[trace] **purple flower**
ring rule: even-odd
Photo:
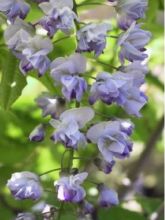
[[[49,93],[42,93],[42,95],[37,98],[36,101],[38,105],[42,110],[42,113],[43,117],[48,116],[46,115],[51,115],[52,118],[59,118],[60,114],[65,110],[65,99],[58,97],[51,96]]]
[[[8,26],[4,33],[4,36],[6,43],[10,49],[16,53],[21,53],[23,49],[25,49],[27,45],[28,40],[33,36],[34,36],[34,30],[33,26],[27,23],[19,18],[16,18],[15,22],[11,25]]]
[[[132,24],[128,30],[120,35],[118,41],[118,45],[122,47],[121,48],[119,55],[120,60],[122,64],[124,63],[125,59],[131,61],[131,62],[136,61],[142,61],[148,57],[148,56],[145,52],[144,54],[146,44],[148,43],[151,37],[151,33],[148,31],[142,30],[139,25],[135,25],[135,23],[132,23]]]
[[[80,186],[84,181],[87,178],[88,174],[89,173],[84,172],[82,173],[80,173],[73,176],[74,175],[69,176],[65,176],[61,177],[58,181],[57,180],[54,184],[57,189],[58,196],[57,194],[57,196],[59,200],[67,202],[71,202],[76,203],[81,202],[84,198],[86,194],[84,188]]]
[[[133,22],[141,18],[143,18],[148,5],[148,0],[124,0],[126,1],[120,0],[109,0],[115,8],[119,16],[118,21],[119,19],[119,27],[124,30],[128,29]]]
[[[125,159],[124,158],[129,156],[129,155],[132,150],[132,142],[130,142],[128,132],[128,125],[126,130],[124,123],[125,122],[119,120],[117,121],[102,122],[95,125],[90,128],[87,133],[87,137],[92,143],[96,143],[97,144],[100,151],[106,162],[110,163],[112,166],[113,164],[114,157],[121,159]],[[131,124],[129,127],[130,130],[131,125],[133,129],[133,126]],[[128,120],[127,123],[129,123]]]
[[[71,0],[49,0],[51,1],[42,3],[39,5],[40,7],[46,15],[46,16],[39,21],[39,24],[42,25],[43,28],[48,31],[48,35],[51,37],[59,30],[63,31],[64,33],[69,34],[74,27],[74,22],[75,18],[77,21],[77,17],[76,14],[72,11],[73,7],[73,1]]]
[[[35,174],[31,172],[25,171],[23,172],[19,172],[12,174],[11,178],[12,179],[8,180],[7,185],[14,197],[19,200],[27,199],[31,199],[36,200],[40,198],[42,194],[42,188],[39,182],[39,177]]]
[[[94,51],[95,55],[98,56],[102,53],[106,45],[106,35],[110,28],[109,24],[101,23],[103,24],[95,24],[91,23],[93,24],[89,24],[79,30],[77,34],[78,44],[77,52],[89,52]]]
[[[99,205],[102,207],[111,207],[119,204],[118,196],[116,192],[113,190],[109,188],[104,185],[100,185],[99,188],[100,193],[99,196]]]
[[[28,13],[30,9],[29,3],[28,5],[24,0],[1,0],[0,3],[0,11],[7,15],[7,18],[13,23],[16,18],[18,17],[22,19],[24,19]]]
[[[85,200],[84,202],[83,200],[83,205],[82,209],[84,209],[82,211],[84,212],[82,213],[86,215],[87,214],[92,214],[94,211],[94,205]]]
[[[47,56],[48,53],[52,51],[53,47],[51,41],[47,38],[43,38],[40,36],[35,36],[32,38],[30,38],[25,49],[22,50],[22,56],[20,66],[21,71],[23,74],[27,74],[26,73],[34,68],[34,69],[38,70],[39,74],[39,76],[42,76],[47,70],[49,68],[50,62],[49,58]]]
[[[55,82],[60,83],[62,86],[62,92],[65,98],[69,101],[72,99],[75,99],[80,102],[84,93],[87,89],[87,84],[85,80],[81,77],[79,75],[84,73],[86,70],[86,59],[81,55],[77,53],[74,54],[66,58],[60,57],[53,61],[51,65],[51,75]]]
[[[96,158],[94,161],[95,165],[99,168],[98,169],[102,171],[106,174],[108,174],[112,172],[112,169],[115,164],[115,161],[113,160],[110,162],[108,162],[102,158]]]
[[[35,220],[36,219],[34,215],[32,213],[26,212],[24,213],[19,213],[16,218],[15,220]]]
[[[65,98],[69,101],[72,99],[76,99],[79,103],[80,102],[82,98],[84,93],[87,89],[87,84],[85,80],[81,77],[75,76],[63,76],[61,79],[62,87],[63,85],[62,92]]]
[[[52,136],[51,139],[55,141],[56,142],[62,142],[67,148],[71,148],[76,149],[80,146],[85,146],[86,144],[86,139],[83,133],[80,132],[79,129],[83,128],[87,122],[91,120],[94,116],[94,112],[91,108],[87,107],[80,107],[82,108],[77,108],[68,110],[64,112],[60,115],[60,120],[53,120],[53,118],[50,122],[53,127],[57,129],[56,130]],[[86,116],[84,119],[84,115]]]
[[[128,67],[123,67],[123,71],[129,71],[127,70],[131,71],[127,73],[117,72],[116,73],[111,75],[111,74],[105,72],[101,73],[97,76],[96,81],[91,87],[89,100],[90,104],[94,104],[99,99],[103,101],[104,103],[109,104],[115,103],[122,107],[128,114],[133,115],[140,117],[141,115],[139,112],[144,105],[145,105],[147,101],[147,96],[146,98],[145,94],[140,91],[140,87],[144,81],[144,69],[141,70],[140,67],[134,70],[133,69],[130,64],[130,66]],[[135,66],[135,63],[131,64]]]
[[[40,142],[44,139],[45,135],[44,126],[41,124],[36,127],[34,129],[30,134],[29,137],[30,141]]]

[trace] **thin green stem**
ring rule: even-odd
[[[57,169],[53,169],[45,172],[41,174],[38,175],[41,176],[51,173],[52,172],[53,172],[61,170],[61,168],[55,168]]]
[[[58,39],[54,41],[53,40],[53,44],[60,43],[58,42],[62,41],[66,39],[68,39],[75,36],[65,36],[65,37]]]
[[[92,61],[90,62],[96,62],[101,64],[110,68],[114,68],[112,69],[118,70],[119,68],[109,64],[103,62],[97,59],[91,58],[88,59]]]
[[[58,213],[58,215],[56,220],[60,220],[61,218],[62,213],[64,206],[64,202],[61,202],[60,207]]]
[[[97,62],[108,67],[112,68],[116,70],[118,70],[118,68],[109,64],[103,62],[98,60],[95,61]]]
[[[118,39],[118,36],[110,35],[108,36],[105,37],[115,38],[113,39]]]
[[[80,157],[73,157],[73,160],[92,160],[94,158],[90,158]]]

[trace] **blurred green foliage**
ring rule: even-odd
[[[38,79],[36,72],[31,72],[26,79],[19,71],[17,61],[4,45],[3,33],[6,26],[4,18],[0,14],[0,109],[0,219],[5,220],[12,219],[19,210],[28,210],[38,202],[24,201],[19,202],[13,199],[5,185],[13,172],[25,170],[33,171],[37,173],[41,173],[60,166],[61,156],[64,151],[62,146],[56,145],[47,138],[41,143],[30,143],[27,136],[38,123],[49,120],[41,118],[41,112],[37,107],[34,100],[41,92],[49,90],[53,94],[60,94],[60,88],[56,88],[48,74]],[[149,99],[148,105],[142,110],[143,118],[137,119],[132,117],[131,119],[135,124],[135,130],[133,137],[135,144],[133,156],[129,160],[118,164],[111,175],[106,176],[97,171],[96,167],[92,167],[91,162],[75,160],[73,166],[82,169],[87,168],[93,179],[104,181],[108,185],[113,186],[118,189],[130,166],[135,166],[149,139],[152,133],[163,114],[163,32],[163,15],[164,5],[163,0],[149,0],[149,7],[146,18],[141,22],[144,22],[144,28],[150,30],[153,36],[148,48],[150,54],[149,65],[150,72],[147,76],[147,82],[144,87]],[[120,220],[124,219],[129,220],[144,220],[148,219],[150,215],[158,209],[162,201],[163,196],[162,170],[163,172],[163,139],[160,139],[150,155],[146,165],[142,171],[144,172],[144,183],[145,187],[150,187],[155,190],[155,194],[151,194],[148,198],[144,195],[140,197],[135,197],[133,201],[139,205],[140,211],[136,207],[123,206],[128,202],[123,202],[120,206],[109,210],[98,210],[99,214],[99,220]],[[88,58],[88,73],[94,76],[100,71],[114,71],[107,65],[101,65],[100,62],[118,66],[119,63],[117,55],[116,40],[111,38],[107,38],[107,47],[104,54],[96,61],[92,55],[86,54]],[[54,44],[54,49],[50,56],[51,60],[57,57],[69,55],[75,50],[76,46],[75,35]],[[100,113],[95,118],[96,121],[113,117],[130,118],[121,108],[114,106],[107,106],[98,102],[95,106],[96,111]],[[51,204],[59,205],[53,187],[53,181],[58,178],[58,173],[55,172],[43,177],[42,180],[45,188],[53,192],[45,192],[44,197]],[[97,15],[100,6],[91,3],[100,3],[105,1],[88,0],[76,1],[82,6],[78,8],[78,14],[83,15],[94,8]],[[92,157],[98,153],[96,146],[90,145],[85,150],[81,150],[75,153],[83,157]],[[73,205],[65,205],[62,220],[72,220],[76,219],[74,213],[75,211]],[[31,11],[26,20],[34,22],[43,15],[34,2]],[[97,198],[97,192],[93,196],[92,192],[94,186],[88,183],[85,186],[89,200],[96,202]],[[115,19],[111,15],[111,10],[108,21],[113,24],[112,36],[121,33],[116,27]],[[60,32],[53,37],[55,41],[65,36]],[[94,20],[89,17],[82,22],[89,22]],[[82,103],[84,106],[87,101],[87,93]],[[90,85],[93,79],[87,79]],[[70,213],[66,212],[69,207]],[[158,198],[149,198],[153,196]],[[48,134],[52,133],[51,129]],[[153,181],[147,182],[148,179]]]

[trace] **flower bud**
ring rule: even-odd
[[[18,200],[30,199],[35,200],[39,199],[41,196],[43,191],[39,181],[39,177],[35,174],[31,172],[25,171],[21,172],[19,172],[12,174],[11,179],[8,180],[7,185],[14,197]]]
[[[111,207],[119,204],[118,196],[116,192],[113,190],[107,187],[103,184],[100,184],[98,188],[100,193],[99,198],[99,205],[102,207]]]
[[[41,124],[36,127],[34,129],[30,134],[29,136],[29,140],[32,141],[39,142],[43,140],[45,136],[44,126]]]

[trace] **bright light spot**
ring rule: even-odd
[[[128,186],[132,183],[131,182],[129,178],[124,178],[122,181],[122,182],[124,186]]]
[[[6,24],[2,24],[1,28],[3,29],[1,30],[6,30],[7,26]]]
[[[16,82],[14,82],[11,84],[11,88],[15,87],[16,86]]]
[[[88,194],[92,196],[97,196],[98,195],[98,191],[95,187],[91,187],[88,191]]]
[[[45,36],[47,35],[47,31],[40,27],[37,27],[36,34],[40,35]]]
[[[158,213],[154,212],[155,213],[152,213],[149,219],[152,220],[156,220],[158,216]]]
[[[142,208],[140,204],[136,201],[134,200],[130,200],[132,201],[128,201],[128,202],[123,204],[123,206],[122,204],[123,208],[125,208],[131,211],[142,212]]]

